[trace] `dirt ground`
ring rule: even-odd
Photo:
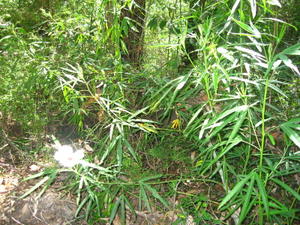
[[[21,194],[22,195],[36,184],[40,180],[35,180],[35,179],[24,182],[21,181],[27,177],[42,170],[42,166],[34,164],[18,165],[13,165],[12,161],[7,159],[10,157],[3,157],[3,153],[0,159],[0,225],[12,225],[16,224],[35,225],[52,225],[75,224],[79,224],[74,221],[74,217],[77,206],[74,199],[70,196],[63,195],[55,189],[55,186],[50,188],[39,198],[37,198],[39,191],[33,193],[25,198],[20,199]],[[81,220],[80,224],[84,224]]]

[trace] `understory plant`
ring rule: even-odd
[[[125,42],[129,29],[138,30],[140,24],[122,13],[126,10],[132,12],[138,1],[84,1],[81,5],[77,1],[59,2],[40,9],[41,17],[36,14],[32,17],[12,20],[12,11],[22,7],[16,1],[1,1],[0,18],[0,59],[1,63],[0,113],[21,124],[26,135],[37,135],[43,130],[48,135],[46,128],[60,121],[60,126],[74,125],[76,132],[82,146],[76,150],[74,145],[55,144],[56,153],[49,151],[58,163],[26,179],[40,178],[39,182],[21,197],[38,190],[40,196],[63,174],[69,174],[60,188],[69,191],[75,196],[78,208],[75,216],[82,217],[90,224],[106,221],[110,224],[119,219],[123,224],[145,211],[155,214],[157,210],[174,216],[167,223],[182,224],[224,224],[295,224],[299,221],[300,123],[299,63],[300,47],[299,41],[286,40],[291,32],[299,32],[293,20],[285,21],[283,17],[285,7],[292,13],[292,0],[285,6],[278,1],[255,0],[197,1],[149,1],[145,12],[148,16],[144,30],[145,49],[144,58],[138,67],[125,60],[129,50]],[[26,26],[33,26],[38,29],[30,29]]]

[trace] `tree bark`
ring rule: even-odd
[[[191,61],[194,61],[197,57],[197,47],[196,43],[197,41],[195,36],[199,34],[197,26],[201,21],[200,20],[200,13],[204,7],[205,3],[205,0],[191,0],[189,1],[190,15],[191,17],[187,20],[188,24],[187,23],[188,29],[188,35],[185,39],[185,48],[187,55],[183,58],[183,62],[184,66],[187,66],[191,64]]]
[[[145,10],[146,4],[146,0],[134,0],[132,7],[126,7],[122,9],[121,16],[121,24],[126,27],[122,27],[124,31],[122,39],[127,49],[127,52],[123,52],[122,57],[125,60],[135,67],[139,67],[142,61],[144,50],[144,30],[146,13]]]

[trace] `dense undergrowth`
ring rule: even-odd
[[[111,223],[117,216],[126,222],[126,213],[138,211],[174,211],[177,215],[175,224],[185,224],[188,217],[192,216],[195,224],[299,224],[300,120],[300,73],[298,68],[300,51],[299,34],[299,20],[294,1],[285,1],[285,6],[278,1],[239,0],[235,1],[207,1],[200,14],[189,12],[186,1],[149,1],[147,8],[147,25],[145,29],[145,56],[138,68],[125,61],[122,55],[127,50],[121,37],[133,23],[120,21],[122,4],[118,1],[54,1],[48,10],[39,8],[30,1],[26,4],[15,1],[0,0],[0,94],[1,127],[19,146],[27,154],[35,153],[52,154],[52,149],[45,153],[44,148],[29,149],[21,145],[34,137],[41,142],[46,135],[56,135],[55,129],[64,126],[76,126],[76,136],[88,144],[93,151],[85,154],[85,159],[91,164],[78,165],[68,169],[48,168],[34,177],[43,179],[30,191],[44,190],[52,184],[59,173],[69,170],[70,176],[63,187],[77,196],[78,216],[84,214],[89,224],[96,224],[103,218],[110,218]],[[191,36],[197,57],[183,64],[183,57],[189,57],[185,44],[186,36]],[[187,25],[188,19],[197,16],[196,32],[192,32]],[[71,131],[65,130],[62,136],[71,136]],[[114,19],[109,22],[105,16],[109,13]],[[209,192],[219,192],[213,198]]]

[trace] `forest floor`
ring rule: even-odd
[[[0,150],[0,225],[12,225],[16,224],[35,225],[61,225],[66,224],[79,225],[83,225],[87,224],[84,219],[74,219],[78,205],[76,203],[76,196],[62,189],[65,179],[64,174],[60,174],[56,177],[55,181],[45,192],[42,196],[39,196],[42,187],[34,191],[24,198],[19,198],[41,182],[42,178],[31,179],[24,181],[24,179],[39,173],[48,168],[54,167],[55,163],[51,155],[53,152],[49,139],[45,138],[41,140],[26,140],[27,149],[34,149],[38,146],[44,146],[48,151],[35,152],[31,154],[25,153],[17,145],[13,146],[11,142],[17,142],[13,138],[1,143]],[[135,211],[135,215],[131,214],[126,215],[127,224],[132,225],[164,225],[173,224],[183,212],[179,209],[185,204],[185,207],[198,208],[198,213],[212,217],[220,221],[227,221],[220,224],[234,224],[239,214],[238,210],[226,219],[226,213],[217,209],[219,203],[225,194],[223,187],[217,183],[207,183],[190,180],[185,180],[176,189],[176,194],[166,198],[171,207],[169,211],[161,211],[161,205],[151,202],[153,204],[152,211]],[[167,168],[162,168],[162,161],[156,161],[144,162],[148,171],[160,170],[160,174],[164,172],[179,178],[181,171],[189,170],[184,163],[172,163],[172,167]],[[196,225],[192,213],[186,217],[186,225]],[[277,199],[284,199],[283,193],[274,189],[273,196]],[[121,220],[117,215],[112,225],[122,225]],[[300,183],[299,175],[295,174],[291,179],[295,179],[293,183]],[[160,194],[168,193],[168,186],[160,188]],[[138,202],[135,198],[131,199],[133,207],[138,209]],[[103,218],[103,221],[95,224],[104,225],[108,224],[109,218]],[[207,219],[205,224],[217,224],[211,219]],[[200,202],[199,206],[191,205],[194,202]]]
[[[76,206],[75,199],[70,195],[57,190],[62,186],[59,179],[40,197],[38,195],[38,191],[31,194],[23,198],[19,198],[38,183],[40,179],[33,179],[25,181],[23,179],[38,173],[51,165],[46,159],[42,158],[37,162],[37,156],[28,158],[21,154],[22,151],[15,152],[16,148],[14,151],[8,142],[1,147],[0,156],[0,225],[23,224],[36,225],[80,224],[86,224],[82,221],[75,223],[76,222],[69,223],[73,218],[76,211]]]
[[[43,178],[25,179],[31,176],[35,175],[54,165],[53,160],[49,160],[49,152],[34,152],[34,150],[42,147],[45,149],[51,149],[47,138],[40,138],[40,139],[29,137],[26,138],[19,136],[8,135],[3,129],[2,134],[3,139],[0,148],[0,225],[12,225],[16,224],[33,225],[52,225],[75,224],[82,225],[86,224],[84,220],[74,220],[74,216],[77,208],[75,197],[69,193],[59,190],[62,186],[63,177],[59,176],[51,186],[47,188],[42,196],[38,196],[41,188],[28,193],[39,184]]]
[[[12,225],[16,224],[35,225],[64,225],[62,224],[82,225],[86,224],[84,219],[74,221],[74,217],[77,208],[76,201],[76,196],[61,190],[64,178],[62,174],[57,177],[55,181],[45,192],[42,196],[38,196],[42,187],[34,191],[24,198],[20,197],[30,190],[42,180],[42,178],[31,179],[23,181],[26,178],[32,176],[54,165],[53,160],[49,158],[49,152],[35,155],[24,154],[21,149],[18,150],[16,145],[11,146],[12,140],[8,139],[8,143],[1,143],[0,158],[0,225]],[[162,212],[159,205],[153,207],[153,211],[135,211],[135,215],[126,215],[127,224],[134,225],[158,225],[171,224],[178,219],[178,215],[181,213],[177,206],[181,200],[186,201],[193,196],[199,195],[200,192],[205,196],[209,196],[212,203],[211,210],[216,210],[217,202],[224,193],[223,189],[218,185],[212,185],[190,181],[186,181],[178,189],[178,195],[170,197],[168,200],[174,209],[167,212]],[[49,143],[46,140],[45,143],[38,143],[34,139],[25,144],[33,146],[37,144],[46,146],[50,149]],[[188,216],[186,223],[191,225],[195,224],[192,216]],[[175,174],[181,169],[177,166],[167,172]],[[122,224],[118,215],[112,224],[116,225]],[[103,221],[96,224],[108,224],[109,217]],[[134,205],[138,206],[138,201],[131,199]],[[217,217],[223,217],[220,213]]]

